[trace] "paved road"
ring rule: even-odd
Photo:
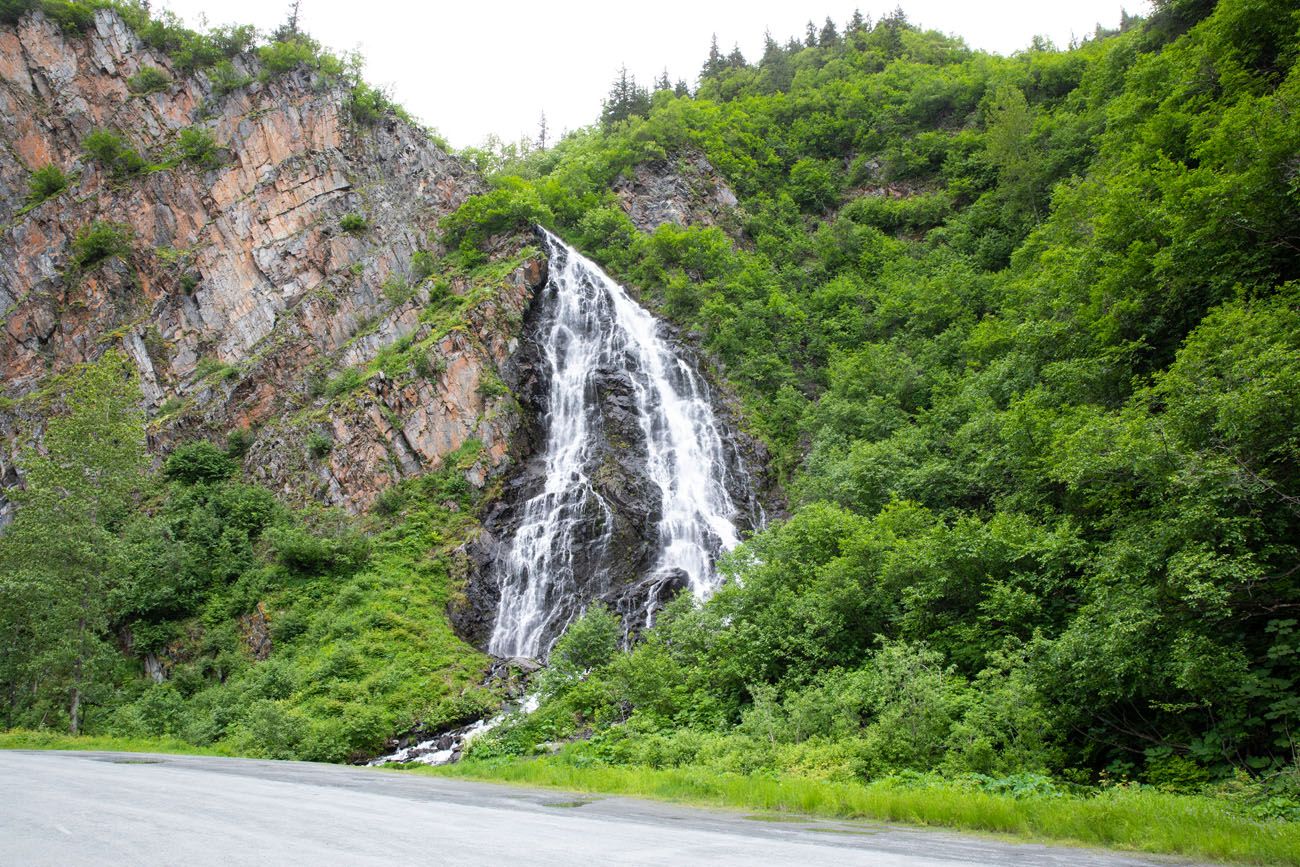
[[[1114,867],[1171,863],[1075,849],[1012,844],[959,834],[875,824],[811,820],[773,822],[741,814],[612,797],[584,796],[322,764],[139,754],[0,751],[0,865],[128,864],[133,865],[281,864],[342,865],[397,864],[498,865],[744,865],[927,867],[980,864]]]

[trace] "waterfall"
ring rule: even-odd
[[[736,506],[728,490],[728,454],[705,380],[674,351],[655,318],[597,266],[551,233],[542,231],[550,262],[543,321],[537,333],[542,369],[548,380],[547,402],[542,420],[544,434],[543,481],[539,490],[522,504],[518,525],[496,567],[501,594],[489,650],[497,656],[542,656],[582,605],[615,582],[648,576],[607,575],[615,507],[599,489],[603,427],[601,372],[617,371],[620,383],[630,383],[628,409],[634,412],[643,438],[644,473],[658,493],[652,519],[655,554],[647,575],[655,580],[684,582],[698,598],[716,589],[715,556],[739,543]],[[647,624],[658,601],[651,591],[640,614]],[[600,574],[578,574],[580,566]]]

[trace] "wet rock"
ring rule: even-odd
[[[629,632],[643,627],[654,610],[690,583],[684,572],[656,570],[663,541],[659,534],[663,496],[648,467],[648,446],[632,377],[622,353],[612,353],[590,372],[587,386],[597,409],[587,424],[588,444],[584,475],[596,495],[569,504],[574,521],[564,552],[565,578],[549,584],[543,606],[551,615],[544,646],[592,600],[603,600],[620,613]],[[549,411],[550,368],[541,351],[550,336],[558,302],[552,285],[537,293],[525,319],[523,347],[512,362],[511,375],[523,417],[516,439],[518,456],[503,485],[501,496],[483,519],[483,532],[464,550],[465,560],[458,591],[448,608],[454,626],[464,639],[486,649],[494,630],[503,573],[528,502],[546,489],[545,420]],[[736,432],[737,416],[715,395],[715,415],[731,423],[722,425],[725,487],[738,510],[737,523],[742,532],[761,525],[765,516],[754,489],[747,459],[760,457],[754,443]],[[692,348],[660,323],[674,353],[699,369],[705,366]]]

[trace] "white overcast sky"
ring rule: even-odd
[[[765,28],[781,41],[801,33],[810,17],[820,24],[828,14],[841,26],[857,6],[874,20],[900,4],[914,24],[962,36],[971,47],[1007,54],[1026,47],[1034,35],[1045,35],[1061,46],[1091,33],[1098,22],[1110,28],[1118,25],[1122,5],[1132,14],[1147,14],[1148,0],[902,0],[800,0],[655,0],[643,3],[503,0],[404,2],[397,0],[302,0],[300,25],[328,47],[341,51],[359,49],[367,59],[366,76],[373,83],[389,87],[396,99],[421,120],[438,129],[457,148],[481,143],[490,132],[510,140],[535,135],[538,117],[545,110],[553,135],[593,122],[617,68],[623,63],[646,84],[666,66],[671,77],[694,81],[715,31],[725,52],[737,42],[749,60],[757,58]],[[192,26],[247,22],[269,31],[285,19],[290,0],[155,0],[154,7],[170,8]]]

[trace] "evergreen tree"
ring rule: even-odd
[[[295,40],[301,35],[300,22],[300,12],[301,0],[292,0],[286,20],[272,32],[272,40],[276,42],[286,42]]]
[[[0,538],[0,636],[19,644],[7,646],[0,674],[11,698],[21,693],[40,720],[66,715],[68,730],[79,734],[87,706],[101,702],[118,655],[111,640],[109,594],[126,571],[126,546],[119,534],[145,476],[144,421],[138,406],[140,394],[132,365],[120,355],[111,354],[71,372],[60,413],[48,422],[41,451],[29,446],[21,458],[25,487],[9,492],[18,507],[14,522]]]
[[[822,47],[833,47],[840,44],[840,37],[835,24],[833,20],[828,16],[825,20],[824,24],[818,36],[818,44]]]
[[[728,55],[726,61],[727,67],[731,69],[742,69],[746,67],[747,63],[737,43],[733,45],[733,49]]]
[[[881,49],[888,60],[896,59],[902,55],[904,48],[902,34],[909,27],[905,12],[897,6],[893,12],[881,19],[872,33],[874,43]]]
[[[644,116],[648,115],[650,107],[650,94],[645,88],[637,84],[634,76],[630,75],[625,65],[620,68],[619,73],[602,107],[601,123],[607,128],[619,121],[625,120],[635,115]]]
[[[714,77],[721,73],[725,67],[725,62],[721,54],[718,43],[717,34],[713,33],[707,59],[701,71],[701,79]]]
[[[805,47],[816,47],[817,43],[817,29],[813,21],[809,20],[806,25],[806,33],[804,43]]]
[[[765,92],[772,93],[788,90],[793,80],[793,70],[791,66],[788,53],[773,39],[769,31],[764,34],[764,52],[759,62],[759,66],[762,73],[763,88]]]

